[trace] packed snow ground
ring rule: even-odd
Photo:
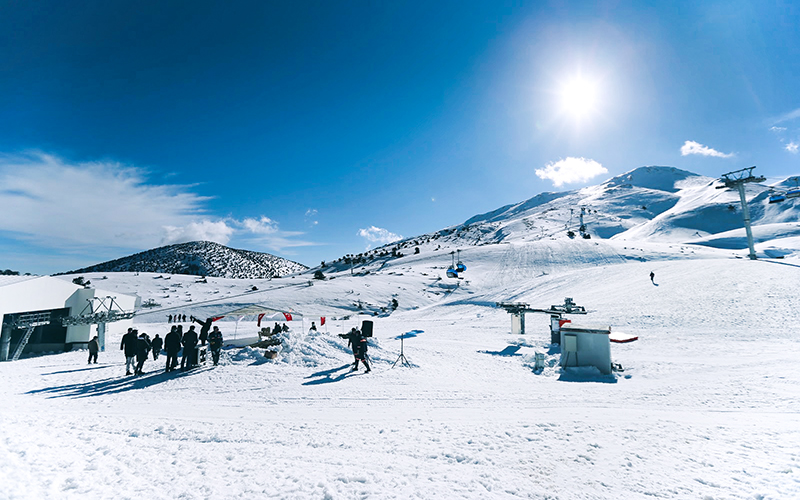
[[[0,499],[268,498],[459,498],[642,499],[646,498],[783,499],[800,497],[800,397],[797,370],[800,260],[791,252],[786,259],[748,261],[734,252],[689,246],[590,241],[518,242],[480,247],[461,254],[469,268],[460,281],[442,279],[450,254],[424,251],[362,276],[339,275],[316,283],[303,276],[270,281],[209,279],[204,285],[191,277],[123,274],[109,275],[102,288],[135,291],[188,314],[213,314],[255,301],[313,315],[344,316],[358,300],[367,308],[380,308],[396,297],[401,307],[390,316],[375,318],[376,331],[371,346],[372,374],[348,373],[352,358],[339,333],[354,325],[357,319],[331,321],[314,335],[295,321],[276,360],[264,359],[263,349],[225,349],[220,366],[163,374],[163,357],[145,364],[145,376],[126,377],[118,336],[110,339],[98,365],[86,366],[86,351],[35,357],[1,365]],[[538,308],[560,303],[568,296],[591,311],[575,322],[605,325],[640,337],[636,343],[612,344],[612,357],[626,369],[607,377],[590,369],[560,370],[544,315],[527,315],[527,335],[511,336],[509,315],[491,305],[500,300],[525,301]],[[140,332],[167,333],[166,310],[136,316]],[[253,320],[218,322],[225,335],[256,330]],[[400,335],[407,332],[403,349],[413,368],[391,367],[400,353]],[[533,352],[547,354],[544,372],[533,371]]]

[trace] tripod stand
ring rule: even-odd
[[[401,334],[401,352],[394,364],[392,366],[393,369],[397,363],[400,362],[402,363],[400,364],[408,367],[411,367],[411,365],[407,359],[404,355],[403,350],[403,342],[405,333]]]

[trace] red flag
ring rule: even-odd
[[[283,313],[284,317],[285,317],[286,321],[292,321],[292,315],[289,313],[285,313],[287,312]]]
[[[325,323],[326,319],[325,317],[321,317],[320,320],[320,324],[321,322],[320,326],[323,326]]]
[[[258,315],[258,319],[257,326],[260,327],[261,321],[262,319],[265,315],[265,313],[262,313]]]
[[[214,322],[221,319],[225,317],[226,316],[216,316],[211,318],[212,322]]]

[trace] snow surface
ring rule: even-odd
[[[334,499],[523,498],[546,499],[800,499],[800,397],[797,326],[800,315],[800,240],[795,221],[772,220],[763,213],[757,227],[759,261],[750,261],[737,233],[704,234],[704,246],[669,239],[684,228],[669,217],[642,216],[640,224],[658,223],[636,239],[540,237],[542,227],[564,227],[551,210],[535,220],[507,207],[486,217],[505,231],[503,241],[459,249],[468,269],[459,280],[445,278],[455,240],[425,240],[419,253],[326,273],[326,280],[313,280],[311,272],[273,280],[242,280],[142,273],[85,274],[86,279],[106,290],[137,294],[160,305],[136,314],[137,327],[153,335],[168,332],[167,313],[211,317],[252,303],[292,311],[303,321],[292,321],[274,360],[255,348],[224,348],[219,367],[204,366],[188,372],[163,373],[164,358],[146,363],[144,376],[126,377],[118,336],[110,339],[98,365],[86,365],[87,351],[31,357],[0,365],[0,499]],[[561,303],[569,296],[590,313],[573,319],[638,336],[637,342],[611,345],[612,359],[625,369],[606,377],[593,368],[559,369],[559,347],[550,345],[547,315],[527,314],[527,335],[512,335],[509,315],[494,305],[499,301],[523,301],[538,309]],[[700,199],[721,194],[703,180],[677,171],[673,183],[659,171],[646,170],[606,188],[635,190],[620,199],[607,192],[602,207],[659,199],[704,209]],[[371,347],[372,373],[349,373],[350,351],[339,335],[369,316],[376,322]],[[225,318],[217,322],[227,339],[255,336],[255,317]],[[401,339],[410,367],[392,367],[400,353]],[[323,315],[328,321],[316,334],[306,329]],[[533,370],[536,352],[545,354],[545,370]],[[703,217],[728,216],[724,209]]]

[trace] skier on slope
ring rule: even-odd
[[[655,276],[654,272],[651,271],[650,276],[651,282],[654,283],[654,276]]]

